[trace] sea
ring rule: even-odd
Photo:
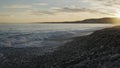
[[[111,24],[53,24],[49,23],[51,24],[0,24],[0,47],[12,47],[16,48],[33,47],[57,47],[63,45],[67,42],[71,41],[73,37],[83,36],[84,35],[88,35],[97,30],[98,30],[109,27],[114,26]]]

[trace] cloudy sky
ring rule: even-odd
[[[120,0],[0,0],[0,22],[3,23],[18,23],[35,22],[41,22],[64,21],[73,21],[86,19],[91,18],[96,18],[107,17],[120,16]]]

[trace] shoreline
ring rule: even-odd
[[[103,67],[111,68],[109,67],[114,68],[114,67],[119,68],[120,64],[120,61],[118,60],[120,56],[120,51],[119,53],[120,48],[119,43],[120,45],[120,25],[119,27],[117,26],[118,27],[103,28],[105,29],[98,30],[89,35],[85,36],[75,37],[73,41],[66,43],[64,46],[60,47],[59,48],[59,49],[52,53],[44,56],[45,57],[41,59],[46,59],[41,61],[43,61],[43,65],[40,66],[47,66],[45,65],[46,63],[49,68],[49,66],[55,68],[71,68],[69,67],[77,68],[75,67],[84,68],[82,67],[87,68],[105,68]],[[51,61],[48,60],[53,60]]]
[[[106,68],[104,67],[111,68],[119,68],[120,66],[120,59],[119,61],[120,55],[120,26],[114,26],[116,27],[111,27],[98,30],[93,32],[92,34],[84,36],[79,36],[71,38],[73,39],[73,40],[66,43],[58,48],[53,52],[46,53],[43,55],[34,55],[42,51],[39,51],[39,48],[37,48],[38,50],[37,52],[35,48],[28,50],[30,49],[26,50],[26,49],[21,52],[19,50],[15,50],[14,49],[15,53],[11,53],[13,52],[8,50],[3,53],[5,53],[5,55],[1,53],[0,54],[0,62],[1,62],[0,66],[6,68],[20,68],[18,67],[22,66],[22,68],[26,68],[26,66],[30,68]],[[32,55],[31,51],[32,52],[33,50],[33,55]],[[4,49],[2,50],[4,51]]]

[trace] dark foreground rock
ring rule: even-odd
[[[40,67],[42,68],[46,67],[44,68],[120,68],[120,27],[111,27],[113,28],[108,28],[96,31],[90,35],[81,37],[73,38],[75,39],[71,42],[65,44],[65,46],[60,47],[59,50],[55,51],[54,53],[47,55],[41,58],[39,56],[38,59],[43,59],[37,64],[41,64]]]
[[[119,26],[117,27],[108,28],[96,31],[90,35],[86,36],[79,37],[73,38],[73,41],[67,43],[63,46],[59,47],[55,52],[51,53],[41,56],[35,56],[29,57],[31,56],[24,56],[28,58],[26,59],[14,59],[14,60],[9,57],[8,58],[7,60],[3,62],[1,59],[0,63],[0,67],[5,68],[120,68],[120,28]],[[1,53],[0,56],[1,56],[0,58],[3,58],[3,60],[5,59]],[[14,57],[16,56],[11,55]],[[12,61],[9,61],[10,60]],[[17,62],[18,61],[20,62]]]

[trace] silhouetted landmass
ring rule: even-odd
[[[104,23],[102,24],[107,23],[116,23],[120,22],[120,19],[118,18],[100,18],[96,19],[87,19],[80,21],[72,21],[60,22],[36,22],[39,23]]]
[[[24,48],[22,52],[13,51],[16,53],[12,53],[10,52],[9,54],[5,52],[6,49],[0,49],[3,52],[1,53],[0,54],[0,67],[3,68],[120,68],[120,26],[116,26],[118,27],[107,28],[93,32],[92,34],[86,36],[82,36],[73,38],[73,41],[68,42],[64,45],[60,47],[55,51],[52,53],[48,53],[44,55],[33,55],[30,53],[23,53],[23,51],[26,52],[26,50],[24,50]],[[12,49],[11,50],[7,49],[8,50],[7,52],[11,51]],[[34,51],[36,49],[33,49],[33,53]],[[32,50],[31,48],[30,50]],[[35,52],[36,54],[36,51]]]

